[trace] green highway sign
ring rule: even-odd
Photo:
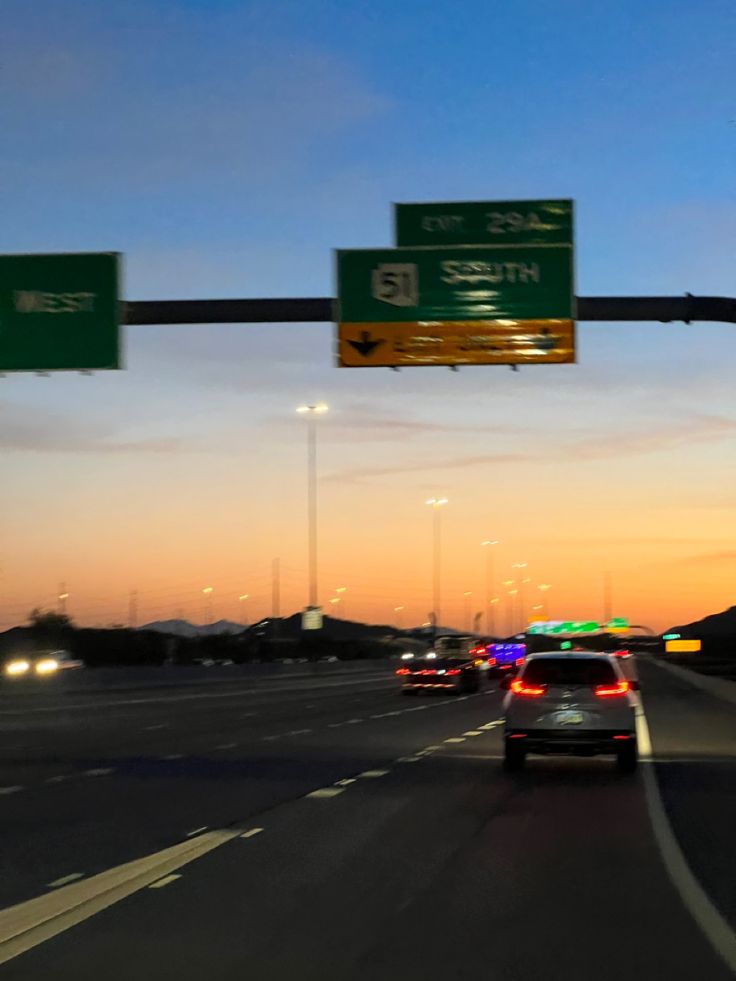
[[[0,256],[0,372],[114,369],[120,367],[118,306],[119,258],[117,253],[65,254]]]
[[[396,244],[401,247],[424,246],[492,244],[497,246],[520,245],[549,245],[570,246],[573,241],[573,200],[548,200],[488,202],[426,203],[396,204],[394,214]]]
[[[341,250],[337,252],[338,305],[340,323],[419,322],[573,319],[573,257],[571,248],[534,246],[503,248],[479,245],[465,248],[420,248]]]
[[[669,633],[663,635],[663,640],[667,641],[670,640],[677,640],[681,638],[681,635],[678,633]]]

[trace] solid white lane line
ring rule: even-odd
[[[58,888],[68,884],[84,877],[84,873],[76,872],[60,878],[48,884],[48,888]]]
[[[22,785],[14,785],[10,786],[0,787],[0,795],[9,795],[20,791],[24,789]]]
[[[732,971],[736,974],[736,935],[729,924],[712,902],[691,870],[672,829],[661,798],[654,765],[643,767],[642,774],[650,820],[664,865],[685,906],[713,947]],[[640,706],[636,716],[637,742],[640,756],[644,762],[651,763],[652,745],[643,706]]]
[[[465,737],[453,737],[444,740],[443,742],[452,744],[457,743],[461,743],[465,741]]]
[[[240,835],[241,838],[246,839],[251,838],[260,833],[265,829],[261,827],[257,827],[248,830]]]
[[[198,835],[203,832],[206,831],[208,826],[203,826],[186,833],[186,837],[189,838]]]
[[[363,772],[359,774],[359,777],[364,778],[378,778],[386,775],[391,771],[387,770],[382,770],[376,769],[374,770],[368,770]]]
[[[305,795],[308,798],[332,798],[344,792],[344,788],[332,787],[328,787],[324,788],[321,788]]]
[[[156,889],[164,887],[182,877],[180,874],[170,874],[150,884],[147,888]]]
[[[103,767],[101,768],[94,768],[83,771],[85,776],[94,777],[107,775],[113,772],[114,768],[108,767]]]
[[[385,714],[385,717],[389,717],[396,716],[400,715],[403,710],[394,710],[396,711],[392,711]]]

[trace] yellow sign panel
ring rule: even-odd
[[[535,320],[389,322],[385,323],[338,323],[338,365],[345,367],[399,367],[437,365],[442,366],[497,364],[505,365],[518,364],[575,363],[575,338],[573,321],[568,319],[541,319]]]
[[[665,651],[668,653],[693,653],[701,651],[701,641],[697,639],[677,639],[665,641]]]

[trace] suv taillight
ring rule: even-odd
[[[409,668],[403,667],[400,668],[396,670],[396,675],[402,676],[403,675],[407,675],[410,673]]]
[[[510,689],[515,694],[530,697],[538,697],[545,694],[546,688],[545,686],[536,686],[525,684],[523,680],[515,679],[511,684]]]
[[[613,684],[604,684],[595,686],[594,691],[598,697],[605,697],[625,695],[630,691],[630,685],[628,681],[624,680],[620,680]]]

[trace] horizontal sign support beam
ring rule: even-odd
[[[261,299],[173,300],[131,301],[121,303],[121,323],[132,325],[251,323],[314,323],[335,321],[336,303],[332,298],[268,298]],[[591,322],[696,322],[736,323],[736,298],[685,296],[679,297],[577,297],[577,320]]]

